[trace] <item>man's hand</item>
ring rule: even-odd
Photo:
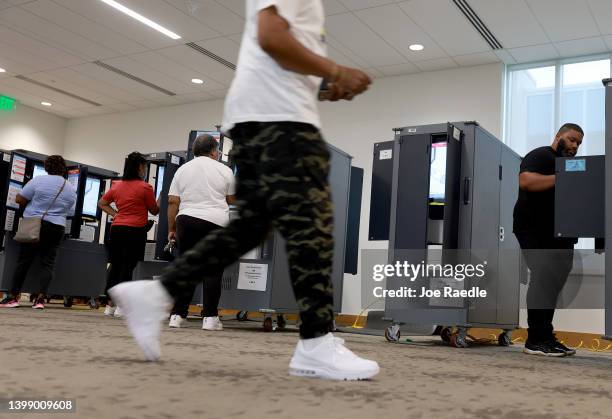
[[[330,81],[328,84],[328,89],[324,95],[320,95],[321,100],[337,101],[340,100],[351,100],[356,96],[366,91],[371,83],[371,79],[367,74],[360,70],[346,67],[337,66],[334,76],[334,81]]]
[[[367,90],[372,81],[366,73],[360,70],[346,67],[339,67],[338,73],[335,79],[332,83],[332,90],[335,90],[335,94],[339,96],[340,99],[351,100],[356,96]]]
[[[176,241],[176,232],[174,231],[170,231],[168,234],[168,241]]]

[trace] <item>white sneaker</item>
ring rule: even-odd
[[[115,308],[113,316],[116,318],[122,318],[123,316],[123,312],[119,306],[115,306]]]
[[[371,378],[380,372],[377,362],[361,358],[356,355],[344,346],[344,340],[333,336],[332,332],[322,337],[310,340],[304,345],[304,340],[300,339],[290,363],[289,370],[289,375],[337,380],[362,380]]]
[[[171,315],[169,323],[169,327],[172,328],[180,328],[183,321],[185,321],[185,319],[184,319],[179,315],[173,314],[175,315]]]
[[[202,329],[205,330],[215,331],[219,331],[223,330],[223,326],[218,316],[214,316],[216,317],[204,317],[203,322]]]
[[[108,316],[110,317],[114,315],[116,308],[116,306],[114,306],[106,305],[104,312],[104,316]]]
[[[117,285],[109,290],[112,299],[122,309],[128,328],[148,361],[157,361],[161,355],[160,344],[160,337],[162,326],[161,322],[167,318],[173,300],[161,283],[156,280],[128,281]]]

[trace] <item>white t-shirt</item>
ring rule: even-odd
[[[322,78],[303,75],[283,69],[279,64],[260,47],[257,36],[258,12],[274,5],[280,15],[289,23],[292,35],[303,45],[317,55],[326,56],[325,33],[324,29],[325,15],[322,0],[248,0],[246,4],[246,23],[235,77],[226,99],[223,126],[224,132],[228,132],[235,124],[243,122],[271,122],[284,121],[308,123],[320,128],[320,119],[317,104],[317,98]]]
[[[229,223],[229,206],[226,199],[228,195],[235,195],[235,180],[232,170],[228,167],[208,157],[200,156],[180,167],[175,174],[169,190],[169,195],[180,197],[179,215],[185,215],[201,219],[223,227]]]

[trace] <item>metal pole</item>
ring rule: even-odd
[[[612,341],[612,238],[612,216],[608,217],[608,211],[606,211],[605,230],[605,334],[604,338]],[[606,162],[605,177],[606,190],[605,205],[607,209],[612,209],[612,79],[602,80],[606,90],[606,117],[605,158]]]

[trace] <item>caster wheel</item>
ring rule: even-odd
[[[287,322],[284,316],[282,315],[278,315],[277,318],[277,328],[280,329],[285,329],[287,324]]]
[[[91,298],[88,304],[91,309],[96,310],[100,307],[98,302],[95,298]]]
[[[401,335],[400,331],[400,327],[398,325],[394,325],[389,327],[385,329],[385,338],[386,338],[388,342],[399,342]]]
[[[498,337],[498,345],[503,347],[507,347],[513,344],[512,343],[510,336],[507,332],[502,332]]]
[[[452,334],[450,337],[450,343],[453,347],[458,348],[467,348],[468,346],[465,337],[458,334]]]
[[[239,311],[236,315],[236,319],[239,321],[244,321],[248,320],[248,312],[246,311]]]
[[[49,304],[51,300],[51,298],[49,297],[46,298],[46,303]]]
[[[73,298],[71,297],[64,297],[64,299],[63,304],[65,308],[68,308],[72,307],[73,303]]]
[[[273,322],[271,317],[266,317],[264,320],[263,324],[263,328],[265,332],[272,332],[273,330]]]
[[[450,343],[451,337],[451,329],[446,327],[440,331],[440,336],[443,342]]]

